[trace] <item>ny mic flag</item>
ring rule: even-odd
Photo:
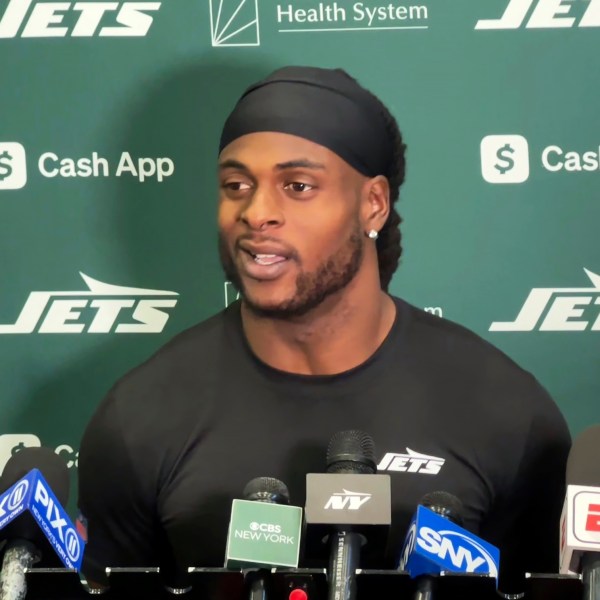
[[[23,513],[28,511],[39,526],[65,567],[80,570],[84,548],[84,541],[78,533],[74,525],[39,470],[33,468],[29,473],[0,495],[0,532]]]

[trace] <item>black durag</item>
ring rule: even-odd
[[[264,79],[252,85],[246,90],[225,122],[219,146],[219,153],[229,144],[243,135],[259,132],[281,132],[301,137],[330,149],[358,171],[366,176],[389,175],[393,153],[393,146],[380,105],[377,99],[341,69],[324,69],[312,67],[288,66],[277,70]]]

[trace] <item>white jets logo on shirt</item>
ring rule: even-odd
[[[416,452],[407,447],[405,454],[387,452],[377,467],[378,472],[386,471],[401,472],[418,473],[432,475],[437,475],[440,471],[445,462],[445,459]]]

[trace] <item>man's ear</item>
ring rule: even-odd
[[[367,232],[371,230],[380,231],[387,220],[390,212],[390,194],[389,183],[386,177],[382,175],[379,175],[366,181],[363,190],[363,198],[361,215],[362,219],[363,229]]]

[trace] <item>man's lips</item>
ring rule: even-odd
[[[293,254],[290,250],[280,245],[271,243],[255,243],[247,241],[242,241],[237,244],[240,249],[254,257],[280,257],[283,259],[291,258]]]
[[[237,244],[240,253],[240,257],[242,269],[245,274],[253,279],[264,280],[271,280],[276,278],[285,271],[293,254],[290,250],[277,244],[269,243],[254,243],[247,241],[242,241]]]

